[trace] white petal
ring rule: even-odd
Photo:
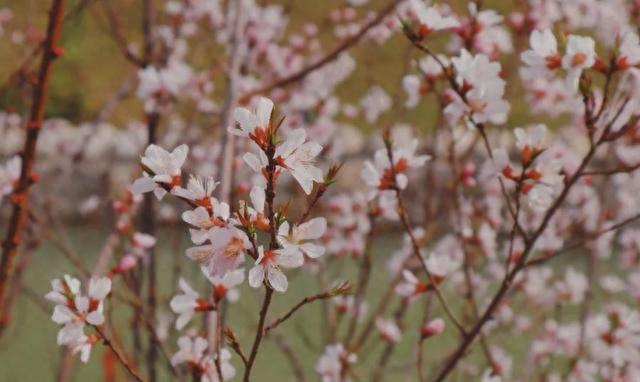
[[[87,315],[86,321],[90,324],[95,326],[102,325],[104,322],[104,318],[103,314],[97,311],[93,311]]]
[[[270,121],[273,108],[273,102],[269,99],[264,97],[260,97],[257,104],[256,111],[257,120],[259,127],[266,128],[268,127]]]
[[[243,157],[244,162],[253,170],[256,172],[261,172],[262,166],[262,165],[260,161],[257,156],[251,153],[246,153]]]
[[[174,149],[172,153],[170,154],[171,156],[172,165],[179,169],[180,168],[181,168],[185,161],[189,150],[189,148],[186,144],[182,144]]]
[[[158,200],[162,200],[167,193],[164,189],[160,187],[157,187],[153,190],[154,194]]]
[[[252,204],[252,205],[257,212],[263,212],[264,210],[265,196],[265,189],[259,186],[255,186],[251,189],[250,193],[250,197]]]
[[[306,243],[302,245],[301,244],[302,251],[308,256],[312,258],[317,258],[321,256],[325,253],[325,249],[324,246],[312,244],[313,243]]]
[[[313,180],[311,176],[305,171],[299,171],[293,170],[289,172],[294,177],[301,187],[305,193],[305,194],[309,195],[313,188]]]
[[[288,268],[296,268],[302,266],[304,263],[304,258],[302,254],[299,250],[297,246],[287,248],[278,250],[277,251],[278,255],[277,262],[280,266]]]
[[[131,190],[134,195],[138,195],[144,193],[152,191],[157,187],[156,183],[151,178],[147,177],[143,177],[136,179],[131,187]]]
[[[311,240],[320,238],[325,232],[327,227],[327,223],[325,218],[321,217],[317,217],[306,222],[297,227],[297,231],[301,233],[299,239],[306,240]]]
[[[288,287],[288,282],[286,277],[283,272],[276,268],[269,265],[268,270],[268,279],[269,283],[273,289],[279,292],[285,292]]]
[[[208,232],[207,230],[203,230],[189,229],[190,234],[192,242],[195,244],[201,244],[205,242],[207,240],[208,236]]]
[[[64,324],[71,321],[75,318],[75,315],[71,309],[65,305],[57,305],[54,307],[54,311],[51,318],[54,323],[60,324]]]
[[[88,298],[83,296],[78,296],[80,297],[76,297],[74,301],[76,309],[80,312],[87,312],[89,307],[89,300]]]
[[[256,288],[261,286],[264,280],[264,270],[262,266],[260,265],[255,265],[249,272],[248,280],[251,287]]]
[[[191,320],[195,312],[191,311],[187,311],[179,315],[177,320],[175,326],[177,330],[182,330]]]
[[[107,277],[102,277],[100,278],[91,278],[89,285],[88,293],[91,298],[100,301],[102,300],[110,293],[112,284],[111,280]]]

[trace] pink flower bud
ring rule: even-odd
[[[424,338],[434,336],[442,333],[445,327],[445,323],[443,319],[437,318],[426,323],[422,328],[421,333]]]
[[[132,255],[128,254],[130,255],[125,255],[120,261],[117,268],[118,272],[125,272],[133,268],[137,265],[138,259],[136,256]]]

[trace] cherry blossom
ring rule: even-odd
[[[210,244],[201,245],[187,249],[186,254],[187,257],[206,266],[210,276],[223,276],[228,272],[234,269],[244,261],[244,255],[245,251],[251,248],[251,244],[245,233],[234,227],[213,227],[205,233],[204,240],[208,240]]]
[[[583,70],[592,67],[595,63],[596,58],[595,47],[595,42],[592,38],[583,36],[571,35],[568,38],[567,43],[566,52],[562,59],[562,67],[568,71],[567,81],[567,85],[569,88],[574,90],[578,88],[579,80]]]
[[[429,289],[428,284],[421,281],[411,272],[406,269],[402,271],[403,281],[397,285],[395,289],[396,293],[404,297],[411,298],[415,298],[421,294],[426,293]]]
[[[505,82],[499,75],[501,68],[499,63],[490,61],[486,55],[482,54],[473,55],[466,50],[462,50],[460,56],[452,58],[452,62],[457,74],[457,82],[460,87],[469,89],[464,95],[464,101],[458,97],[446,107],[444,111],[452,124],[456,122],[463,116],[467,116],[477,123],[490,122],[496,124],[504,123],[510,108],[509,103],[503,99],[505,88]]]
[[[538,73],[545,75],[549,75],[551,71],[559,67],[560,67],[562,58],[558,52],[556,39],[551,30],[547,29],[541,31],[537,30],[533,30],[529,38],[531,49],[526,51],[521,54],[521,60]]]
[[[318,217],[299,225],[295,225],[290,229],[289,223],[285,221],[280,226],[278,232],[278,241],[284,248],[299,252],[313,258],[317,258],[323,255],[325,251],[324,247],[311,243],[303,243],[303,241],[319,239],[325,232],[327,224],[325,218]]]
[[[218,184],[211,177],[203,178],[191,175],[185,189],[178,185],[173,192],[177,196],[182,197],[195,203],[199,206],[209,209],[213,208],[212,198],[212,194]]]
[[[419,23],[419,30],[418,32],[421,37],[425,37],[432,32],[442,30],[455,28],[460,25],[457,19],[451,16],[443,16],[435,7],[426,5],[426,3],[420,0],[410,0],[410,4],[413,15],[416,17]]]
[[[394,321],[381,318],[376,318],[376,325],[377,329],[384,340],[391,343],[396,343],[400,341],[402,337],[401,331]]]
[[[640,41],[637,34],[632,32],[627,32],[623,37],[620,46],[619,50],[619,54],[616,60],[616,64],[617,68],[624,70],[630,67],[640,65]]]
[[[316,364],[315,368],[322,378],[322,382],[334,382],[343,381],[347,382],[351,380],[347,375],[345,378],[346,371],[349,367],[357,362],[357,355],[346,351],[343,344],[334,344],[327,346]]]
[[[424,337],[430,337],[435,336],[440,334],[444,331],[445,327],[445,321],[441,318],[436,318],[427,322],[422,326],[421,331],[421,335]]]
[[[423,166],[431,157],[427,155],[416,155],[416,151],[418,147],[418,141],[412,138],[410,141],[397,147],[394,147],[393,154],[393,169],[390,163],[386,150],[383,149],[376,151],[373,162],[369,161],[365,162],[364,167],[361,173],[362,179],[374,190],[370,193],[370,197],[377,195],[378,191],[391,189],[395,185],[400,189],[406,188],[408,183],[408,178],[405,173],[409,170]]]
[[[139,194],[153,191],[157,198],[161,199],[165,196],[167,192],[164,187],[170,190],[172,190],[181,184],[181,169],[186,159],[188,151],[188,145],[177,146],[171,153],[155,145],[149,145],[145,151],[144,155],[141,159],[142,164],[145,168],[143,176],[135,181],[132,186],[132,190],[134,194]]]
[[[63,326],[58,333],[57,340],[58,345],[67,346],[75,353],[80,353],[81,360],[86,363],[89,358],[92,345],[99,341],[99,337],[94,334],[85,335],[84,330],[85,324],[96,327],[103,325],[105,318],[103,314],[103,309],[104,300],[111,291],[112,284],[110,278],[90,278],[86,296],[82,294],[80,281],[65,274],[63,279],[53,279],[52,284],[52,290],[45,297],[56,304],[51,318],[53,322]]]
[[[207,354],[208,344],[207,340],[201,337],[192,338],[188,336],[184,336],[179,338],[177,342],[179,349],[171,358],[172,365],[177,366],[185,363],[192,371],[194,375],[199,377],[201,382],[220,382],[230,380],[235,376],[236,371],[230,362],[231,354],[227,349],[221,349],[220,353],[212,356]],[[215,362],[215,357],[219,357],[222,381],[218,378]]]
[[[258,257],[253,268],[250,269],[248,277],[249,285],[255,288],[260,287],[265,280],[275,290],[279,292],[285,292],[288,287],[288,283],[286,275],[282,272],[282,268],[296,268],[301,266],[304,261],[302,254],[295,248],[292,249],[264,250],[263,247],[258,247]]]
[[[229,131],[237,135],[250,138],[260,147],[265,147],[267,143],[268,135],[273,107],[273,103],[269,98],[259,97],[256,102],[256,106],[254,111],[241,107],[234,109],[234,118],[238,125],[238,128],[229,128]]]
[[[284,142],[277,147],[274,155],[279,166],[283,168],[293,176],[307,195],[311,193],[314,182],[321,182],[323,178],[322,170],[314,166],[316,158],[322,150],[322,146],[314,142],[305,142],[306,138],[306,133],[303,129],[298,129],[293,131],[289,134]]]
[[[191,68],[183,62],[176,60],[172,60],[167,67],[159,68],[153,66],[149,66],[143,69],[138,72],[139,84],[135,94],[145,102],[145,111],[150,112],[155,111],[161,101],[169,97],[174,97],[179,95],[181,91],[188,83],[193,73]]]
[[[242,284],[245,278],[245,274],[244,269],[236,269],[227,273],[223,276],[210,276],[206,267],[201,267],[203,274],[207,277],[213,288],[213,295],[215,300],[219,301],[225,299],[230,302],[234,302],[238,301],[240,297],[240,293],[237,287]]]
[[[211,310],[211,305],[205,300],[199,297],[198,293],[187,283],[187,281],[181,278],[179,281],[179,286],[182,292],[183,293],[173,297],[170,302],[170,306],[174,313],[179,314],[175,324],[177,330],[182,330],[192,319],[196,312]]]

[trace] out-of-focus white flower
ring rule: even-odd
[[[79,280],[68,275],[64,275],[63,279],[53,279],[51,285],[53,290],[46,294],[45,298],[57,304],[61,305],[65,305],[70,299],[74,299],[76,295],[80,293],[81,284]]]
[[[418,139],[411,139],[408,143],[401,145],[394,145],[393,152],[393,170],[391,166],[386,149],[379,149],[374,155],[374,162],[366,161],[360,176],[371,189],[370,198],[374,197],[380,191],[393,189],[394,185],[401,189],[406,189],[408,182],[408,178],[405,173],[409,170],[423,166],[431,157],[427,155],[415,155],[418,145]]]
[[[348,382],[352,380],[349,378],[348,371],[344,369],[349,367],[357,362],[357,355],[346,351],[342,344],[333,344],[326,347],[324,352],[316,364],[315,368],[322,378],[322,382]]]
[[[276,250],[264,250],[261,245],[258,249],[258,257],[253,268],[249,272],[248,278],[250,286],[256,288],[260,286],[266,279],[269,285],[275,290],[279,292],[285,292],[288,287],[288,283],[286,275],[282,272],[282,268],[296,268],[302,266],[304,262],[304,258],[298,250],[285,248]]]
[[[380,334],[383,339],[388,342],[392,343],[396,343],[400,341],[402,337],[402,333],[400,329],[397,325],[393,320],[388,320],[378,317],[376,320],[376,327]]]
[[[421,281],[411,272],[405,269],[402,273],[404,280],[397,285],[395,289],[396,293],[404,297],[409,298],[414,298],[428,291],[428,284]]]
[[[279,226],[277,240],[285,248],[298,251],[312,258],[317,258],[323,255],[326,249],[323,246],[307,242],[303,244],[303,241],[319,239],[325,233],[327,225],[326,219],[322,217],[317,217],[299,225],[294,225],[290,230],[289,223],[285,221]]]
[[[542,74],[546,75],[550,73],[550,71],[560,67],[562,58],[557,49],[557,41],[551,30],[546,29],[542,31],[537,30],[533,30],[530,36],[530,44],[531,48],[521,54],[522,61],[535,71]]]
[[[564,280],[560,281],[554,286],[559,299],[568,301],[575,304],[580,303],[584,298],[589,288],[589,284],[587,278],[581,273],[572,268],[568,268],[565,273]]]
[[[402,80],[402,86],[407,94],[407,98],[405,102],[405,108],[415,108],[418,104],[421,98],[421,94],[422,82],[419,76],[415,75],[405,75]]]
[[[236,302],[239,298],[239,291],[237,287],[244,281],[245,275],[244,269],[240,268],[228,272],[223,276],[210,276],[207,267],[201,267],[201,269],[212,285],[213,289],[213,295],[216,301],[219,301],[225,298],[230,302]]]
[[[202,312],[211,310],[211,304],[207,301],[199,297],[198,293],[181,277],[179,281],[179,286],[182,292],[182,293],[175,296],[171,299],[170,304],[172,311],[178,315],[175,325],[177,330],[183,329],[191,320],[196,312]]]
[[[390,108],[392,104],[391,97],[379,86],[373,86],[368,91],[366,95],[361,99],[360,103],[365,115],[365,118],[368,123],[373,123],[378,120],[379,116]]]
[[[640,42],[639,38],[637,34],[633,32],[628,32],[624,34],[621,42],[618,56],[616,60],[616,68],[623,70],[631,67],[640,64]]]
[[[424,337],[430,337],[438,335],[444,331],[445,327],[445,321],[441,318],[436,318],[427,322],[422,326],[421,331],[421,335]]]
[[[138,75],[139,83],[136,91],[136,95],[145,102],[145,110],[147,113],[157,111],[158,104],[170,98],[179,96],[183,90],[189,83],[193,74],[193,70],[186,63],[176,60],[171,60],[165,68],[158,68],[151,65],[139,70]]]
[[[346,314],[355,315],[357,320],[360,321],[365,318],[368,310],[368,305],[366,301],[361,301],[357,305],[354,296],[350,295],[351,296],[337,296],[332,299],[333,302],[336,306],[338,313],[342,314]]]
[[[468,51],[463,49],[458,57],[451,58],[457,75],[456,81],[462,89],[470,89],[464,93],[465,101],[458,96],[445,108],[444,112],[451,124],[456,123],[461,117],[466,116],[472,118],[474,122],[479,123],[491,122],[497,124],[505,123],[510,107],[509,103],[503,99],[505,86],[505,82],[499,75],[501,68],[499,63],[490,61],[488,57],[483,54],[471,55]]]
[[[141,159],[142,164],[146,167],[142,177],[133,182],[131,189],[134,194],[139,194],[153,191],[158,199],[162,199],[167,194],[165,187],[172,191],[181,184],[181,169],[186,159],[189,149],[187,145],[181,145],[175,148],[171,153],[156,145],[153,144],[148,146],[143,157]],[[160,183],[164,184],[164,187],[159,184]]]
[[[425,37],[432,32],[442,30],[456,28],[460,26],[459,22],[455,17],[449,16],[443,16],[434,6],[427,6],[425,2],[420,0],[410,0],[410,8],[413,14],[416,18],[419,24],[419,28],[418,32],[421,37]]]
[[[483,372],[483,373],[481,377],[481,382],[502,382],[502,378],[500,375],[494,374],[493,370],[489,369],[488,369]]]
[[[442,254],[437,252],[433,252],[426,258],[425,262],[428,269],[434,279],[434,281],[438,283],[445,279],[446,277],[461,267],[461,262],[446,254]]]
[[[562,60],[562,65],[564,69],[568,71],[567,80],[567,84],[568,88],[574,91],[577,90],[581,74],[584,69],[590,68],[596,63],[595,41],[590,37],[571,35],[569,35],[567,43],[566,52]]]

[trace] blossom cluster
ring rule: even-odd
[[[115,106],[107,105],[99,117],[86,123],[50,117],[41,125],[35,170],[25,174],[25,114],[10,108],[0,112],[0,207],[23,208],[26,198],[15,191],[24,173],[32,190],[26,215],[27,229],[8,243],[28,252],[47,240],[69,260],[77,274],[54,280],[46,298],[54,303],[52,320],[61,327],[56,341],[88,363],[92,347],[102,342],[110,348],[103,364],[107,376],[114,357],[135,379],[153,378],[161,361],[175,377],[214,382],[272,378],[259,373],[260,361],[282,356],[300,381],[314,373],[324,382],[406,380],[539,381],[634,381],[640,379],[640,312],[634,304],[640,296],[640,199],[640,45],[637,1],[530,0],[494,9],[476,0],[461,8],[443,1],[393,0],[378,10],[371,0],[351,0],[330,5],[322,22],[296,20],[298,7],[251,1],[168,1],[161,2],[143,50],[118,30],[118,14],[104,5],[115,43],[135,69],[115,104],[131,95],[141,117],[127,124],[109,116]],[[58,215],[106,226],[109,233],[92,270],[64,239]],[[18,28],[10,13],[0,10],[0,34],[19,46],[43,40]],[[108,313],[116,306],[130,309],[130,326],[122,325]],[[383,76],[375,74],[376,57],[388,50]],[[212,47],[216,45],[215,60],[200,61]],[[279,352],[264,349],[268,340]]]

